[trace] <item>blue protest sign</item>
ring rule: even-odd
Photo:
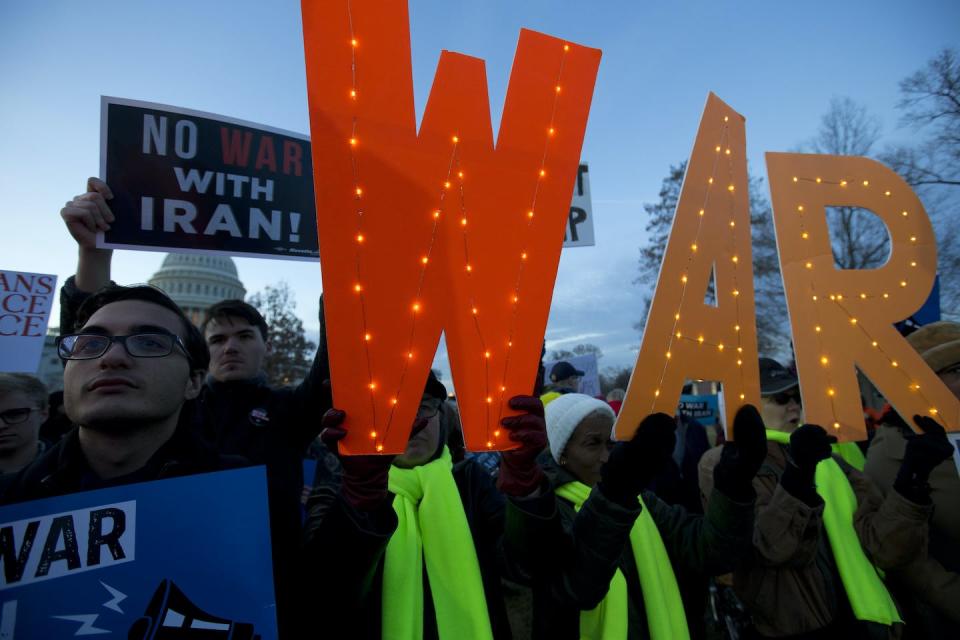
[[[680,398],[678,409],[679,413],[689,419],[694,419],[704,426],[709,426],[718,424],[719,409],[718,396],[714,394],[698,395],[683,394]]]
[[[71,638],[76,636],[112,634],[135,639],[200,638],[272,639],[277,638],[265,475],[263,466],[123,486],[0,507],[0,636],[5,640],[24,638]]]

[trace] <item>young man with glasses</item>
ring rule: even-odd
[[[733,588],[752,618],[751,638],[778,638],[897,637],[904,632],[899,611],[876,570],[890,570],[906,564],[926,549],[930,513],[929,498],[912,486],[903,485],[884,496],[876,485],[832,450],[836,439],[819,425],[803,424],[797,376],[773,359],[760,358],[761,413],[767,430],[767,456],[753,483],[758,496],[752,556],[733,573]],[[712,472],[720,458],[715,448],[703,456],[700,465],[701,494],[708,495],[712,485]],[[917,439],[922,446],[937,450],[946,439],[922,417],[917,426],[929,431]],[[917,459],[913,468],[917,472],[930,462]]]
[[[244,464],[243,459],[222,457],[198,439],[192,424],[192,400],[198,396],[209,358],[203,339],[176,304],[159,290],[148,286],[106,288],[90,297],[78,310],[78,331],[58,338],[58,352],[64,363],[64,398],[66,414],[77,427],[11,479],[0,501],[11,503],[118,485],[230,468]]]
[[[40,427],[48,417],[48,392],[42,381],[30,375],[18,373],[0,373],[0,474],[9,474],[18,471],[35,459],[44,448],[39,438]]]

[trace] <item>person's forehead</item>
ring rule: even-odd
[[[10,409],[19,408],[32,407],[37,403],[22,391],[17,390],[6,393],[0,393],[0,412]]]
[[[141,300],[122,300],[104,305],[93,314],[81,329],[94,328],[102,329],[113,335],[126,335],[132,332],[142,331],[147,327],[156,327],[182,337],[182,322],[179,316],[171,310],[155,303]]]
[[[600,413],[594,413],[583,419],[578,425],[574,434],[574,437],[582,438],[599,434],[605,437],[609,436],[613,425],[613,421],[608,415]]]
[[[245,319],[238,316],[231,316],[227,315],[219,318],[212,318],[207,325],[205,331],[205,336],[218,335],[231,335],[247,331],[252,331],[259,334],[259,328],[255,326]]]

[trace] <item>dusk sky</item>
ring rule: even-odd
[[[640,338],[633,326],[643,311],[643,298],[654,283],[635,284],[640,248],[645,242],[643,202],[654,202],[667,169],[688,156],[707,94],[712,91],[746,117],[750,171],[764,176],[763,152],[792,150],[813,135],[833,96],[849,97],[867,107],[882,122],[882,143],[909,142],[916,132],[898,126],[898,83],[946,47],[960,47],[960,3],[949,1],[768,2],[764,1],[611,2],[410,0],[414,88],[419,118],[422,114],[440,51],[445,48],[486,59],[493,126],[497,129],[519,30],[524,26],[604,51],[581,159],[589,163],[597,246],[563,250],[547,335],[547,348],[570,348],[583,341],[598,345],[605,352],[600,367],[633,365]],[[227,116],[309,134],[299,1],[167,1],[160,3],[121,1],[58,2],[42,0],[0,5],[0,183],[3,195],[2,269],[57,274],[61,282],[76,269],[76,247],[60,220],[59,209],[99,171],[100,95],[163,103]],[[236,259],[240,277],[251,294],[284,279],[293,287],[306,328],[315,333],[320,277],[317,263]],[[146,281],[159,267],[164,254],[118,250],[114,258],[114,279],[125,284]]]

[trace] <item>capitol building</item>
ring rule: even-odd
[[[230,256],[169,253],[164,259],[160,268],[147,282],[164,291],[177,303],[195,325],[200,326],[205,316],[205,311],[215,303],[228,299],[245,299],[246,290],[239,278],[234,260]],[[51,327],[45,339],[39,368],[36,374],[47,386],[50,391],[63,389],[63,366],[57,354],[55,338],[59,333],[59,329]]]
[[[236,265],[231,257],[219,255],[182,254],[170,253],[165,258],[159,270],[148,280],[148,284],[155,286],[169,295],[183,310],[195,325],[202,323],[206,310],[215,303],[228,299],[244,299],[246,291],[238,276]]]

